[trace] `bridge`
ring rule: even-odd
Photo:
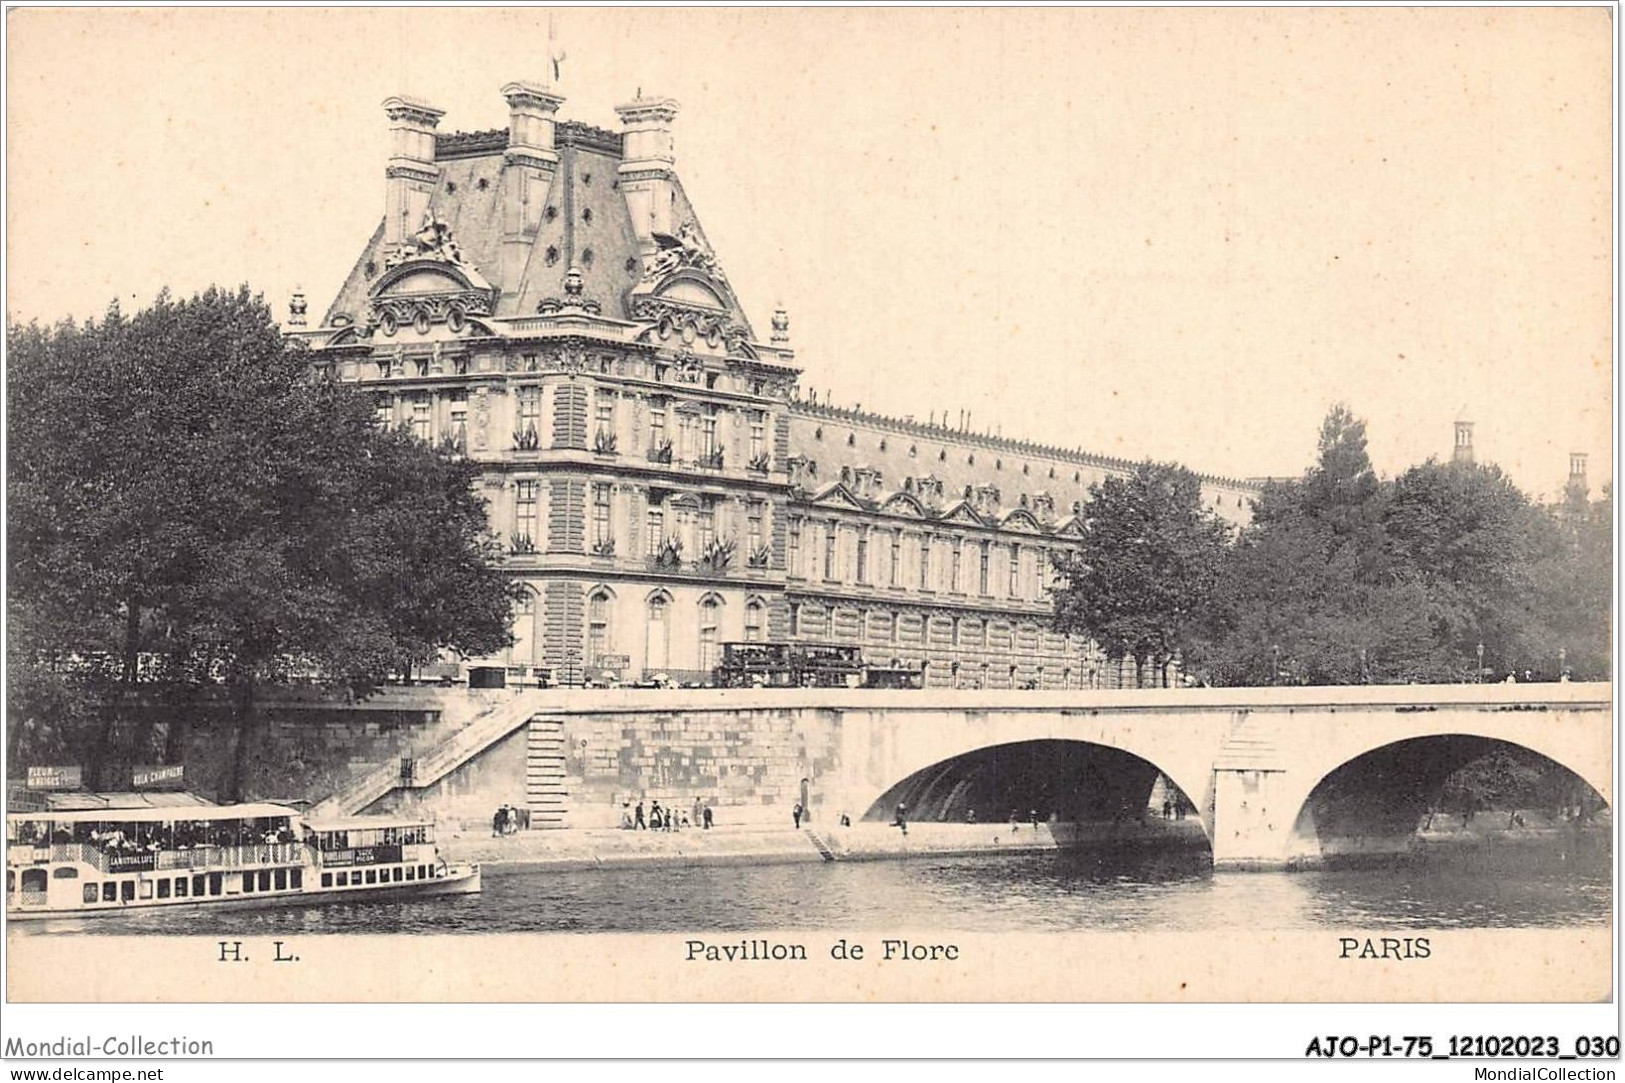
[[[504,802],[530,808],[535,827],[614,826],[624,803],[652,797],[685,810],[695,797],[716,803],[725,822],[778,822],[800,800],[820,819],[889,820],[901,802],[914,820],[1002,819],[1010,810],[1064,821],[1109,822],[1143,811],[1160,775],[1180,791],[1170,799],[1193,811],[1219,867],[1279,867],[1313,863],[1327,855],[1403,848],[1453,771],[1496,747],[1528,749],[1572,772],[1575,788],[1613,805],[1611,684],[1554,684],[1007,692],[944,690],[552,690],[517,692],[435,746],[417,751],[418,774],[406,780],[392,763],[358,776],[319,807],[324,813],[418,807],[478,817]]]

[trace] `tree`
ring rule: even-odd
[[[1154,666],[1166,686],[1170,662],[1195,645],[1195,635],[1216,588],[1222,558],[1230,526],[1203,505],[1198,477],[1181,466],[1146,462],[1127,477],[1111,477],[1093,487],[1083,510],[1087,530],[1079,550],[1056,564],[1063,581],[1055,596],[1054,622],[1059,631],[1087,633],[1114,660],[1133,657],[1140,681],[1147,663]]]
[[[104,758],[143,740],[121,729],[121,709],[147,671],[178,687],[225,686],[234,705],[237,768],[230,789],[240,791],[257,685],[293,675],[368,686],[449,649],[482,655],[505,645],[514,587],[501,570],[470,466],[405,435],[376,430],[370,401],[353,386],[314,376],[302,350],[285,342],[262,302],[244,289],[173,302],[166,296],[130,320],[114,310],[98,325],[10,329],[11,502],[8,513],[11,612],[28,615],[26,653],[44,663],[65,657],[118,673],[103,695],[93,746]]]
[[[1483,643],[1486,657],[1504,670],[1543,669],[1544,646],[1535,569],[1540,556],[1558,545],[1554,521],[1533,503],[1495,466],[1458,463],[1443,464],[1430,460],[1396,477],[1384,516],[1384,530],[1396,557],[1425,591],[1428,617],[1436,646],[1454,658],[1458,674],[1466,671],[1470,658],[1476,667],[1477,644]],[[1556,643],[1549,644],[1550,662],[1555,665]]]

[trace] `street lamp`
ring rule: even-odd
[[[1563,679],[1567,676],[1568,668],[1566,662],[1566,648],[1560,645],[1559,652],[1559,680]]]
[[[1275,685],[1279,682],[1280,672],[1280,646],[1277,644],[1272,647],[1273,659],[1273,664],[1271,680],[1271,685]]]
[[[1359,649],[1362,683],[1369,683],[1369,673],[1367,659],[1367,648],[1363,646]]]
[[[1484,669],[1483,664],[1484,646],[1481,640],[1477,645],[1476,651],[1477,659],[1477,666],[1475,678],[1476,683],[1482,683]]]

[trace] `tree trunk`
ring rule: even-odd
[[[228,800],[239,803],[243,798],[249,750],[253,737],[252,729],[253,683],[251,678],[243,678],[233,695],[233,714],[235,734],[235,743],[231,772],[228,783]]]
[[[100,789],[111,789],[110,780],[105,777],[108,768],[107,755],[114,749],[125,701],[136,683],[139,654],[139,643],[141,608],[137,599],[132,598],[126,601],[126,618],[121,663],[120,675],[103,715],[100,739],[92,743],[89,753],[88,773],[93,786]]]

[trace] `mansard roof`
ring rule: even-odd
[[[548,189],[541,223],[519,273],[505,281],[501,253],[504,203],[518,196],[508,186],[519,183],[517,171],[503,169],[508,130],[443,133],[435,137],[436,162],[441,176],[429,203],[429,213],[447,226],[465,261],[496,289],[492,315],[497,318],[535,315],[542,300],[561,297],[564,274],[573,266],[582,272],[582,298],[601,305],[604,317],[637,320],[636,304],[672,289],[677,303],[711,308],[745,329],[745,339],[755,340],[749,321],[724,278],[707,276],[705,291],[681,286],[682,275],[668,275],[655,291],[644,279],[645,266],[618,176],[623,138],[618,134],[576,122],[560,122],[555,129],[555,149],[559,160]],[[324,327],[342,313],[360,323],[387,259],[381,221],[327,312]],[[679,179],[672,177],[673,221],[688,226],[703,245],[705,236]]]

